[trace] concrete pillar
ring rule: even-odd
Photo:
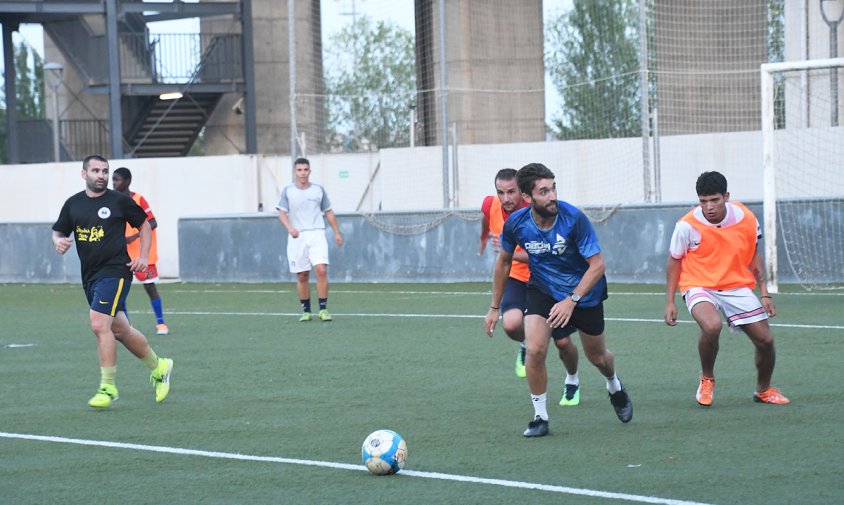
[[[252,0],[257,121],[257,147],[260,154],[288,154],[290,150],[290,138],[288,12],[287,0]],[[323,103],[322,92],[322,60],[320,10],[320,0],[296,0],[296,43],[297,95],[297,131],[305,134],[308,155],[320,151],[324,145]],[[240,115],[244,109],[238,106],[241,95],[229,94],[224,97],[206,125],[205,138],[205,154],[226,154],[245,152],[244,122]],[[203,20],[200,27],[203,32],[239,30],[231,21]]]
[[[767,61],[767,10],[765,0],[748,0],[741,2],[730,0],[710,0],[706,2],[680,2],[669,0],[656,0],[654,4],[655,21],[654,25],[655,55],[652,67],[656,69],[658,84],[658,111],[660,135],[689,134],[694,133],[759,130],[761,121],[759,71],[759,66]]]
[[[538,141],[545,140],[544,73],[542,3],[532,0],[447,0],[446,5],[446,52],[448,95],[448,123],[457,123],[461,144]],[[439,31],[438,0],[416,0],[417,89],[437,89],[439,85]],[[430,145],[440,144],[439,91],[419,94],[417,108],[423,131],[420,143]]]

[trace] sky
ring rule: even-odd
[[[322,0],[322,22],[323,46],[326,47],[329,37],[351,22],[355,16],[366,15],[376,20],[391,21],[412,32],[414,31],[414,0]],[[40,54],[44,54],[43,34],[41,26],[36,24],[22,24],[19,33],[15,33],[13,39],[16,44],[24,40]],[[188,33],[197,32],[199,28],[198,20],[191,19],[154,23],[149,24],[152,33]],[[543,0],[543,15],[545,19],[570,7],[572,0]],[[546,114],[557,109],[559,98],[546,73]],[[0,57],[0,70],[4,66]],[[186,2],[193,2],[198,0],[182,0]]]

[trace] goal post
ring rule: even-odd
[[[844,128],[838,125],[839,98],[838,77],[844,67],[844,58],[762,64],[760,68],[761,80],[761,119],[763,167],[763,205],[766,277],[769,291],[777,294],[785,270],[779,267],[787,265],[790,279],[808,289],[839,288],[843,286],[844,265],[841,240],[844,228],[844,176],[842,164],[844,157]],[[777,258],[777,242],[784,244],[785,258]]]

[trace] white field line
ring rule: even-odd
[[[401,290],[395,291],[387,289],[369,290],[349,290],[331,287],[331,293],[338,294],[385,294],[414,295],[418,296],[425,295],[431,295],[490,296],[492,291],[413,291]],[[296,290],[284,289],[182,289],[175,288],[167,291],[172,293],[225,294],[239,293],[260,294],[288,294]],[[796,292],[794,293],[780,293],[775,296],[844,296],[844,292]],[[626,292],[614,291],[609,293],[610,296],[665,296],[664,292]]]
[[[159,446],[58,437],[0,432],[0,438],[15,439],[111,448],[221,459],[298,465],[357,471],[367,471],[365,466],[342,463],[291,458],[260,456]],[[497,479],[492,479],[444,473],[403,470],[400,474],[412,477],[491,485],[513,488],[536,490],[557,493],[628,501],[640,503],[671,505],[709,505],[704,503],[656,497],[607,492],[594,490]]]
[[[428,318],[451,319],[483,319],[484,315],[448,314],[426,314],[396,313],[342,313],[332,312],[332,316],[353,317],[398,318]],[[166,315],[208,316],[213,315],[259,317],[298,317],[302,313],[262,312],[237,312],[215,311],[171,311],[167,310]],[[819,329],[844,330],[844,325],[822,325],[775,323],[770,323],[771,327],[806,329]],[[664,324],[663,319],[633,318],[615,318],[607,317],[604,321],[655,323]],[[152,311],[133,311],[132,314],[139,314],[150,315]],[[678,324],[697,324],[693,321],[678,320]]]

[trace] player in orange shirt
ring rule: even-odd
[[[129,187],[132,181],[132,175],[127,167],[119,167],[112,173],[112,179],[114,190],[128,195],[146,212],[148,221],[152,230],[152,238],[148,260],[149,266],[147,270],[135,272],[135,279],[142,283],[149,298],[157,320],[156,328],[159,335],[169,335],[169,329],[164,320],[162,302],[156,286],[158,278],[156,263],[158,258],[157,253],[157,238],[156,234],[157,222],[150,206],[146,200],[141,194],[130,191]],[[127,248],[130,258],[134,259],[138,257],[140,253],[138,238],[138,230],[132,227],[127,223],[125,235],[126,235]]]
[[[501,312],[505,333],[521,346],[516,358],[515,373],[520,378],[526,377],[525,362],[525,336],[523,323],[524,317],[526,287],[530,276],[527,253],[520,247],[516,247],[514,259],[500,307],[491,307]],[[492,241],[493,247],[498,251],[499,239],[504,223],[511,213],[529,205],[522,197],[516,183],[516,169],[504,168],[497,173],[494,180],[497,196],[487,196],[482,203],[483,216],[478,256],[483,254],[489,241]],[[579,404],[578,348],[570,339],[562,339],[557,341],[560,357],[568,371],[560,405],[571,406]]]
[[[667,268],[665,322],[671,326],[677,325],[677,310],[674,300],[678,286],[689,311],[701,329],[698,346],[702,371],[696,397],[698,404],[709,407],[712,403],[714,388],[714,367],[719,347],[719,339],[723,324],[719,312],[723,313],[732,332],[744,331],[755,347],[755,359],[757,370],[757,384],[753,399],[757,403],[788,404],[789,400],[777,389],[770,386],[776,358],[774,340],[767,319],[776,315],[776,307],[767,289],[761,255],[758,250],[758,239],[762,237],[759,225],[753,213],[741,203],[730,201],[726,177],[715,171],[702,173],[697,180],[696,189],[700,204],[677,222],[671,241]],[[754,294],[753,289],[758,284],[761,294],[761,300]]]

